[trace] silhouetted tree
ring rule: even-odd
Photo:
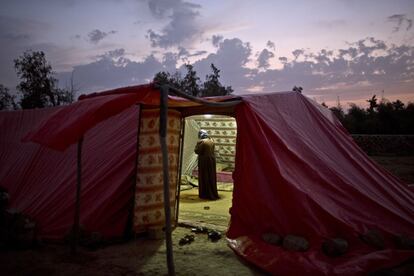
[[[70,91],[65,89],[61,89],[57,88],[57,80],[54,76],[51,65],[47,61],[44,52],[40,51],[28,51],[14,61],[16,71],[18,76],[21,80],[17,88],[22,95],[20,104],[23,109],[32,108],[41,108],[49,106],[54,106],[66,104],[73,102],[74,98],[74,91]]]
[[[337,107],[333,107],[329,108],[339,120],[343,123],[345,116],[345,114],[341,106],[339,104]]]
[[[380,132],[384,134],[395,134],[400,133],[400,128],[399,123],[396,112],[392,103],[385,100],[382,100],[377,106],[377,110],[376,119],[378,122],[379,128],[379,132]]]
[[[183,91],[185,91],[189,94],[193,96],[199,96],[200,92],[200,88],[199,83],[200,80],[196,72],[191,64],[185,64],[185,66],[187,70],[187,72],[184,78],[183,78],[181,87]]]
[[[153,81],[159,84],[168,84],[170,81],[170,77],[171,77],[169,73],[164,71],[162,71],[157,73],[156,73],[153,79]]]
[[[158,72],[154,77],[154,82],[161,84],[169,84],[192,96],[199,96],[203,97],[210,96],[217,96],[228,95],[232,93],[233,89],[229,86],[225,87],[221,84],[219,80],[220,76],[220,70],[211,63],[212,74],[206,76],[206,79],[202,86],[200,84],[200,78],[198,77],[196,72],[191,64],[186,64],[185,67],[187,72],[183,79],[177,71],[173,76],[168,72]]]
[[[10,94],[8,88],[1,84],[0,85],[0,110],[8,110],[17,109],[18,107],[15,101],[15,95]]]
[[[377,101],[376,95],[374,94],[371,99],[368,99],[367,102],[369,103],[369,107],[368,110],[370,113],[374,112],[375,108],[378,106]]]
[[[338,97],[337,105],[338,106],[329,108],[340,121],[342,124],[344,123],[345,115],[344,111],[341,105]],[[326,104],[325,105],[327,108]]]
[[[302,93],[303,89],[301,86],[294,86],[292,89],[293,92],[297,92]]]
[[[182,81],[181,77],[177,71],[174,75],[172,75],[168,72],[162,71],[160,72],[158,72],[154,77],[153,81],[159,84],[169,84],[173,86],[178,88],[182,86]]]
[[[402,133],[407,134],[414,134],[414,103],[408,103],[406,107],[403,112],[399,113],[401,114],[399,118],[401,123],[401,128],[404,132]]]
[[[378,103],[375,95],[366,101],[371,105],[366,110],[354,104],[350,104],[350,108],[346,114],[340,107],[331,107],[330,109],[339,119],[348,131],[353,134],[414,134],[414,103],[408,103],[406,107],[400,100],[398,100],[391,102],[383,98],[379,103]]]
[[[206,80],[203,84],[202,95],[203,97],[214,96],[219,96],[230,95],[233,91],[233,89],[229,86],[225,87],[219,82],[220,74],[219,76],[220,70],[213,64],[211,64],[211,66],[212,74],[210,74],[206,76]]]
[[[392,104],[395,110],[398,111],[399,111],[404,109],[404,103],[397,99],[396,101],[392,102]]]
[[[348,111],[347,115],[344,119],[344,125],[347,130],[351,133],[365,133],[364,130],[364,126],[367,115],[366,111],[355,104],[351,104],[351,106],[349,110]]]

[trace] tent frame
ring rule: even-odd
[[[160,85],[160,128],[159,132],[163,159],[164,202],[165,222],[166,223],[165,230],[167,257],[168,275],[175,275],[173,255],[171,228],[171,216],[169,192],[168,169],[168,154],[166,142],[167,123],[168,115],[168,95],[170,91],[178,96],[203,105],[209,107],[232,107],[242,102],[238,99],[228,102],[212,102],[186,94],[180,90],[168,85]],[[182,156],[180,156],[180,165],[182,161]]]
[[[157,84],[156,82],[155,87],[159,89],[160,93],[160,116],[159,133],[161,146],[163,166],[164,207],[165,219],[165,229],[167,264],[169,275],[175,275],[175,270],[174,266],[172,240],[171,213],[169,188],[168,155],[166,140],[168,113],[168,95],[170,94],[184,98],[191,101],[202,105],[201,110],[206,107],[215,108],[227,108],[236,106],[242,102],[240,98],[232,98],[230,101],[216,102],[209,101],[201,98],[189,95],[178,89],[168,84]],[[82,152],[83,136],[78,140],[77,169],[77,182],[75,210],[73,229],[73,238],[71,246],[71,253],[76,255],[79,236],[80,221],[80,196],[82,185]],[[182,146],[184,130],[180,130],[180,149],[179,166],[181,169],[182,161]],[[137,163],[138,157],[139,143],[138,143],[140,127],[140,122],[138,122],[137,139],[137,150],[135,163]],[[183,120],[181,120],[181,129],[183,129]],[[136,168],[134,179],[136,180],[137,175]],[[175,215],[178,217],[178,207]],[[179,191],[175,196],[179,198]],[[141,107],[139,113],[141,116]],[[180,175],[177,179],[180,180]]]

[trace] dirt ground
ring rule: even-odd
[[[0,275],[118,275],[167,275],[165,240],[152,240],[145,237],[141,237],[131,241],[107,246],[94,250],[80,248],[77,257],[71,257],[68,246],[47,244],[36,249],[0,251]],[[179,211],[179,226],[173,232],[174,262],[177,275],[266,275],[261,271],[244,262],[228,247],[224,236],[229,222],[229,208],[231,207],[232,191],[219,191],[220,199],[216,201],[200,200],[197,195],[199,190],[194,188],[181,192]],[[393,173],[400,177],[407,183],[414,184],[414,156],[412,157],[371,157],[377,162]],[[190,225],[199,225],[221,231],[223,236],[218,242],[212,242],[207,238],[207,234],[197,234],[191,233]],[[194,242],[180,246],[178,241],[188,234],[194,234],[195,238]]]
[[[93,251],[81,247],[76,257],[71,256],[69,247],[62,245],[53,245],[49,244],[35,249],[28,250],[0,251],[0,275],[129,275],[167,275],[166,254],[165,240],[151,240],[144,236],[133,241],[107,246]],[[229,220],[228,210],[231,205],[232,192],[219,191],[220,199],[216,201],[199,200],[197,188],[181,192],[179,226],[173,232],[173,246],[176,275],[266,275],[256,268],[250,266],[237,256],[227,245],[225,234]],[[209,241],[207,234],[196,234],[191,232],[190,225],[204,226],[222,232],[222,238],[216,242]],[[180,246],[178,241],[187,234],[194,235],[194,242]]]
[[[50,245],[34,250],[0,252],[0,275],[80,275],[167,275],[166,256],[166,249],[164,240],[150,240],[146,238],[140,238],[126,243],[113,245],[93,251],[81,248],[77,257],[71,257],[69,248],[62,245]],[[177,243],[185,234],[192,234],[189,228],[177,227],[173,232],[173,243],[175,270],[177,275],[265,275],[256,269],[247,265],[239,258],[234,253],[227,245],[224,237],[216,242],[209,241],[206,234],[194,234],[195,239],[192,243],[181,246]]]

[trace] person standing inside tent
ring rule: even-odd
[[[199,141],[198,141],[194,150],[198,157],[198,170],[199,192],[199,197],[203,199],[215,200],[219,198],[217,190],[216,171],[215,147],[213,139],[209,137],[207,131],[201,129],[198,134]]]

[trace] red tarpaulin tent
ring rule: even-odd
[[[184,116],[203,113],[218,113],[235,116],[238,125],[233,199],[231,221],[227,235],[231,246],[237,253],[261,268],[278,275],[350,275],[363,274],[370,270],[394,265],[414,255],[413,251],[396,249],[392,238],[399,233],[414,237],[414,191],[371,161],[357,146],[332,114],[297,92],[241,95],[241,102],[234,108],[207,108],[177,97],[169,97],[169,107]],[[88,230],[101,232],[106,237],[121,235],[125,228],[130,204],[134,199],[131,178],[134,171],[139,109],[158,106],[160,92],[151,85],[124,88],[85,96],[77,102],[68,106],[50,109],[6,112],[0,112],[0,126],[3,131],[0,135],[0,184],[9,190],[12,206],[30,215],[39,223],[41,236],[60,239],[70,228],[73,222],[74,198],[76,182],[76,152],[74,144],[84,135],[83,184],[81,198],[81,222]],[[308,252],[289,252],[261,241],[261,234],[274,231],[282,235],[293,234],[305,237],[311,242]],[[336,258],[326,257],[320,250],[323,239],[336,237],[346,238],[350,245],[347,254]],[[380,251],[363,243],[358,237],[369,229],[376,229],[385,235],[386,249]],[[232,97],[217,97],[213,101],[232,100]]]

